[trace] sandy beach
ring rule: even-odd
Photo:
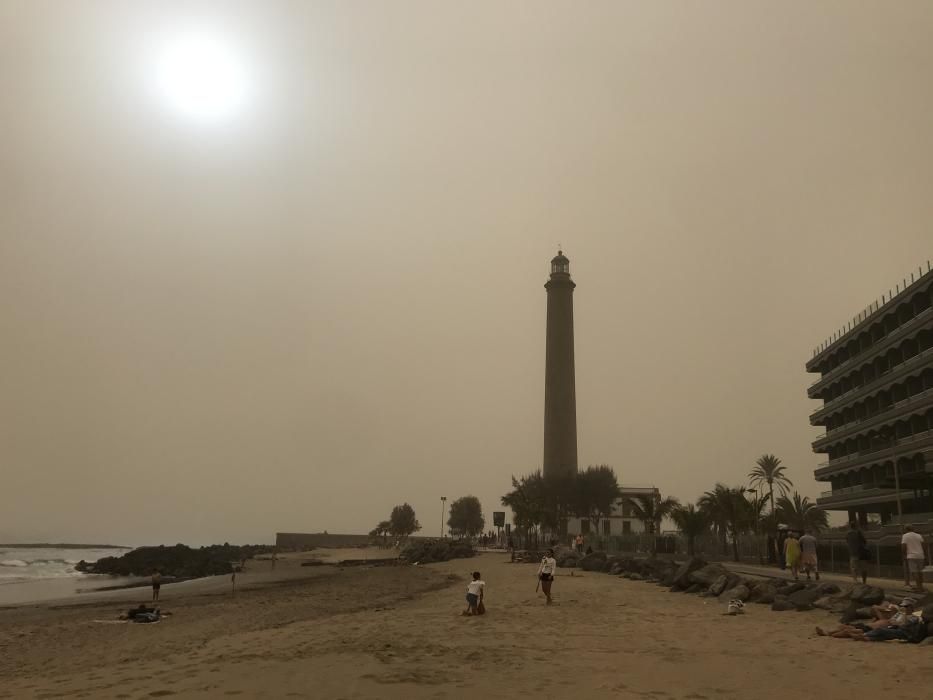
[[[716,602],[602,574],[561,570],[554,585],[555,605],[547,608],[535,593],[534,565],[510,564],[502,553],[484,553],[476,558],[426,566],[301,567],[299,559],[281,559],[273,573],[268,562],[251,562],[234,596],[225,577],[163,588],[163,608],[173,616],[155,625],[113,622],[118,614],[143,594],[124,590],[85,599],[0,610],[0,697],[82,697],[103,698],[202,697],[410,698],[513,697],[520,693],[547,698],[784,698],[802,693],[831,698],[887,692],[914,695],[933,685],[930,648],[891,643],[865,644],[816,637],[813,626],[833,623],[833,617],[823,611],[774,613],[765,606],[749,605],[747,615],[728,617]],[[468,571],[479,567],[487,584],[488,615],[475,619],[459,617]]]

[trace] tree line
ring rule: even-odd
[[[511,508],[516,529],[526,537],[533,532],[557,533],[569,517],[588,518],[597,533],[600,520],[612,516],[614,506],[625,503],[648,535],[659,534],[664,519],[670,519],[686,539],[689,555],[694,554],[696,540],[702,536],[715,535],[724,551],[731,545],[733,558],[738,560],[739,537],[752,533],[759,535],[776,532],[779,524],[785,524],[792,529],[817,531],[828,526],[827,514],[806,497],[795,491],[789,496],[792,484],[780,459],[771,453],[760,457],[748,475],[748,485],[729,486],[718,482],[694,503],[682,504],[678,499],[657,494],[640,494],[623,498],[613,469],[607,465],[592,466],[574,476],[546,478],[538,471],[520,478],[512,477],[512,490],[502,497],[502,504]]]
[[[451,504],[447,524],[448,531],[453,535],[461,538],[476,536],[483,532],[485,527],[485,520],[479,499],[471,494],[454,500]],[[421,526],[411,505],[406,502],[394,507],[388,520],[381,521],[368,534],[372,539],[381,538],[386,545],[388,536],[400,537],[408,537],[420,530]]]

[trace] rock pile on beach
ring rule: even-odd
[[[465,540],[421,540],[409,542],[398,556],[406,562],[423,564],[446,561],[457,558],[468,558],[474,556],[475,552],[471,544]]]
[[[172,546],[142,547],[133,550],[119,557],[106,557],[90,563],[82,561],[75,566],[76,570],[86,573],[128,576],[148,576],[157,570],[167,578],[193,578],[230,573],[239,562],[259,554],[271,551],[273,547],[266,545],[213,545],[196,549],[180,544]]]
[[[735,573],[719,563],[709,563],[696,557],[680,563],[663,559],[613,555],[597,551],[583,556],[571,550],[564,550],[556,556],[559,567],[575,567],[588,571],[602,572],[628,579],[655,583],[674,592],[694,593],[702,597],[715,597],[719,602],[726,603],[733,600],[769,605],[773,611],[802,611],[821,609],[840,614],[842,623],[871,618],[871,606],[882,603],[886,598],[884,590],[878,587],[860,584],[839,584],[826,581],[791,581],[745,576]],[[929,634],[933,635],[933,594],[920,599],[918,607],[922,607],[924,618],[930,626]]]

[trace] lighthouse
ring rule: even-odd
[[[559,250],[557,256],[552,259],[550,277],[545,285],[547,300],[544,444],[543,473],[545,478],[576,475],[578,468],[577,457],[573,316],[573,291],[576,285],[571,279],[569,259]]]

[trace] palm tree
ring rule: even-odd
[[[802,497],[795,490],[792,497],[782,496],[778,501],[778,514],[780,518],[794,528],[801,530],[818,530],[828,527],[828,520],[827,513],[819,508],[806,497]]]
[[[659,493],[641,494],[624,499],[631,508],[635,518],[642,522],[646,534],[653,535],[658,531],[664,518],[670,516],[679,503],[678,499],[671,497],[661,498]],[[652,537],[651,552],[654,555],[656,542]]]
[[[692,557],[695,552],[695,541],[697,537],[702,535],[708,531],[709,527],[709,521],[707,515],[702,510],[698,510],[692,503],[685,506],[679,506],[672,511],[671,518],[680,531],[687,538],[687,554]]]
[[[786,468],[781,464],[781,460],[773,454],[764,454],[756,462],[756,467],[749,472],[750,485],[754,488],[760,488],[767,483],[769,493],[772,513],[775,513],[774,487],[776,486],[782,496],[786,495],[792,484],[791,480],[784,473]]]
[[[704,512],[717,529],[724,547],[727,540],[731,538],[734,561],[739,561],[738,546],[739,535],[754,526],[755,514],[752,505],[745,497],[746,489],[741,486],[730,488],[718,482],[714,489],[705,493],[698,502],[701,511]]]

